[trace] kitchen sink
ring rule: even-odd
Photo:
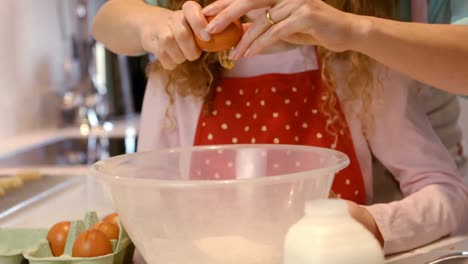
[[[32,147],[4,156],[0,157],[0,168],[11,167],[17,168],[28,167],[57,166],[90,165],[100,160],[113,156],[136,152],[137,136],[128,136],[126,137],[94,137],[72,138],[63,138]]]
[[[83,181],[83,177],[77,177],[71,174],[50,175],[41,173],[32,180],[22,180],[19,173],[26,175],[39,173],[43,167],[51,167],[72,168],[78,166],[88,166],[100,160],[110,157],[123,154],[132,153],[136,151],[137,139],[137,135],[128,135],[125,137],[93,137],[71,138],[61,138],[38,145],[29,147],[4,156],[0,156],[0,169],[14,168],[17,173],[5,174],[0,175],[0,189],[4,188],[5,181],[19,181],[22,183],[14,189],[10,187],[6,189],[6,193],[0,194],[0,222],[7,217],[22,209],[31,205],[45,198],[62,191]]]

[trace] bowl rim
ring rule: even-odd
[[[152,186],[156,185],[160,187],[182,188],[208,186],[249,184],[271,184],[290,181],[309,177],[315,177],[331,173],[335,174],[348,166],[350,162],[349,158],[345,153],[332,149],[314,146],[298,145],[274,144],[231,144],[227,145],[214,145],[194,146],[167,148],[162,148],[153,150],[115,156],[97,162],[92,165],[89,170],[89,175],[102,179],[107,182],[111,182],[129,186]],[[335,165],[331,165],[323,168],[292,173],[265,177],[244,179],[214,180],[173,180],[155,179],[133,178],[119,175],[115,173],[106,173],[111,166],[126,161],[130,157],[146,155],[150,153],[160,153],[165,152],[174,153],[179,152],[200,151],[224,149],[260,148],[272,149],[284,149],[287,147],[297,150],[303,150],[303,151],[327,153],[336,157],[337,161]],[[332,182],[334,177],[330,177]]]

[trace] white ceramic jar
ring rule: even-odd
[[[373,235],[362,225],[350,216],[346,202],[342,200],[332,199],[327,200],[318,200],[307,202],[305,210],[305,216],[298,222],[289,229],[285,241],[285,252],[283,264],[378,264],[382,264],[385,262],[383,253],[379,243]]]

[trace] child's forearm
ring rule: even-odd
[[[353,49],[366,54],[386,65],[407,74],[413,78],[453,93],[468,94],[468,45],[466,41],[468,37],[468,26],[442,25],[435,25],[398,22],[371,17],[364,17],[359,24],[358,34],[353,43]]]

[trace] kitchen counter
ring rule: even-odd
[[[20,210],[0,221],[0,227],[23,227],[28,228],[45,227],[49,227],[58,222],[66,220],[81,219],[83,218],[87,209],[87,203],[86,199],[87,195],[86,184],[86,177],[83,175],[77,175],[77,182],[67,187],[36,202],[31,206]],[[81,172],[86,174],[86,169]]]
[[[404,253],[393,256],[387,257],[387,264],[424,264],[430,261],[432,261],[440,257],[462,251],[468,251],[468,236],[464,235],[459,235],[441,239],[441,240],[420,248]],[[464,262],[455,262],[460,264],[463,263],[468,263],[468,259]]]
[[[105,208],[99,206],[103,205],[108,206],[107,201],[103,203],[99,200],[102,196],[96,196],[96,192],[90,191],[89,183],[86,178],[89,167],[85,166],[57,167],[39,167],[40,172],[49,175],[54,175],[59,178],[62,175],[75,175],[76,179],[60,190],[34,203],[34,206],[30,206],[0,220],[0,227],[48,227],[57,222],[69,219],[81,219],[88,209]],[[410,264],[423,263],[431,258],[444,254],[456,251],[463,250],[468,251],[468,236],[459,235],[443,239],[429,245],[406,253],[388,257],[387,263],[396,264]],[[44,131],[26,136],[22,136],[0,142],[0,157],[27,148],[62,138],[79,137],[84,137],[78,128],[67,128],[65,129]],[[98,135],[102,135],[118,137],[124,137],[129,131],[134,134],[139,123],[139,117],[116,121],[111,129],[90,132]],[[7,175],[17,172],[18,168],[0,168],[0,175]],[[100,213],[98,210],[98,214],[108,213],[109,211]],[[110,210],[108,207],[104,210]]]

